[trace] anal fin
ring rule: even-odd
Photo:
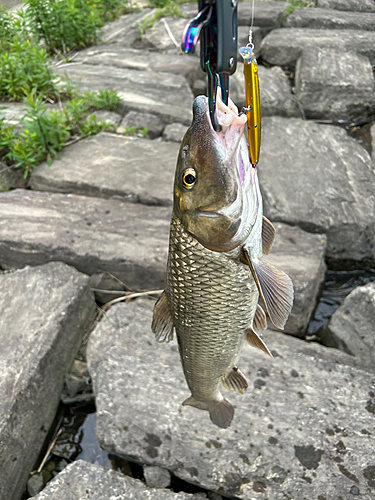
[[[268,255],[271,249],[271,247],[273,243],[275,235],[275,229],[272,223],[264,216],[263,215],[262,226],[262,251],[264,255]]]
[[[247,249],[243,249],[243,259],[249,266],[260,295],[265,306],[266,311],[274,325],[279,329],[283,329],[292,308],[293,302],[293,285],[291,280],[284,272],[277,269],[273,266],[261,259],[252,259]]]
[[[156,340],[159,342],[170,342],[173,338],[173,330],[174,326],[166,293],[163,291],[156,303],[154,307],[152,326],[151,325],[152,330],[155,334]]]
[[[248,384],[246,378],[243,374],[237,367],[233,367],[233,368],[222,380],[222,385],[224,389],[242,394],[244,390],[248,389]]]
[[[260,349],[271,357],[273,357],[267,346],[257,333],[251,328],[247,331],[246,339],[249,344],[254,347],[256,347]]]
[[[258,304],[256,308],[255,317],[254,315],[253,323],[252,327],[256,333],[262,333],[267,327],[267,322],[266,315],[261,306]]]

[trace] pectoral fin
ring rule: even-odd
[[[251,328],[247,331],[247,334],[246,339],[249,344],[260,349],[267,354],[272,357],[273,357],[271,353],[266,345],[256,332]]]
[[[256,333],[262,333],[267,327],[267,322],[266,315],[261,306],[258,303],[256,310],[254,318],[252,327]]]
[[[237,367],[233,367],[233,368],[226,377],[222,379],[222,385],[224,389],[242,394],[244,390],[248,389],[248,384],[246,378],[243,374]]]
[[[155,334],[156,340],[159,342],[170,342],[173,338],[173,330],[174,326],[166,293],[163,291],[156,303],[154,307],[152,326],[151,325],[152,330]]]
[[[273,225],[267,218],[263,216],[262,225],[262,251],[264,255],[268,255],[271,249],[271,247],[273,243],[275,235],[275,229]]]
[[[293,301],[293,285],[291,279],[283,272],[278,270],[274,267],[261,259],[252,259],[248,251],[244,248],[243,253],[244,259],[249,266],[261,297],[264,303],[266,311],[274,325],[279,329],[283,329],[292,307]]]

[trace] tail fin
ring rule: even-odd
[[[200,409],[209,411],[210,417],[212,422],[216,425],[221,428],[227,428],[231,424],[234,414],[234,409],[232,405],[225,398],[220,401],[211,401],[205,402],[197,400],[192,396],[191,396],[182,403],[182,405],[189,405]]]

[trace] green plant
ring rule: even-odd
[[[137,26],[140,32],[140,36],[142,37],[146,32],[148,29],[152,28],[155,22],[156,18],[155,14],[150,16],[146,16],[144,20],[141,22],[137,22],[135,23]]]
[[[283,23],[291,13],[292,14],[295,10],[301,9],[305,7],[316,7],[316,5],[314,1],[306,0],[288,0],[289,5],[286,8],[283,13],[282,20]]]

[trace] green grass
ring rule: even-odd
[[[316,7],[316,2],[313,0],[287,0],[290,5],[285,9],[283,13],[282,22],[284,22],[290,14],[291,14],[296,10],[301,9],[307,7]]]

